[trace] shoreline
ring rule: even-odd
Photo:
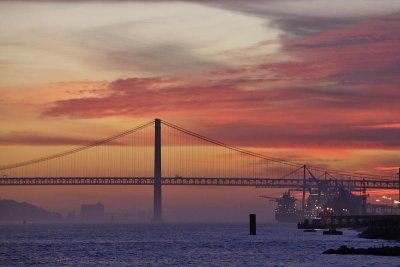
[[[335,250],[336,249],[329,249],[323,252],[322,254],[329,254],[350,255],[365,255],[384,256],[391,256],[400,257],[400,246],[385,246],[377,247],[361,248],[347,247],[346,245],[342,245],[341,247]]]
[[[396,241],[400,242],[400,226],[370,226],[361,231],[358,235],[358,237],[368,239],[380,239]]]

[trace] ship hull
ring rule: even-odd
[[[300,221],[300,217],[296,214],[284,213],[276,213],[275,215],[275,219],[280,223],[298,223]]]

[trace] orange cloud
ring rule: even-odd
[[[391,125],[399,121],[400,106],[397,102],[400,97],[400,92],[396,85],[400,80],[400,66],[398,58],[392,56],[400,53],[400,19],[389,17],[373,21],[367,20],[346,28],[329,30],[313,36],[296,38],[285,41],[285,48],[282,53],[289,55],[297,60],[250,65],[234,69],[224,69],[203,74],[205,76],[133,78],[116,80],[108,86],[109,94],[87,97],[73,98],[56,101],[42,113],[48,117],[96,118],[109,116],[148,117],[161,117],[175,121],[185,122],[196,121],[199,128],[204,128],[215,136],[241,145],[277,147],[321,147],[396,148],[400,147],[400,129],[396,127],[376,127],[376,125]],[[229,136],[231,132],[238,133],[233,137]]]

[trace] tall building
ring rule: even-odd
[[[104,216],[104,206],[102,203],[98,202],[95,204],[82,204],[81,207],[81,219],[83,220],[90,221],[103,220]]]

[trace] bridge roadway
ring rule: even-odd
[[[378,226],[385,227],[396,226],[400,225],[400,215],[393,214],[389,215],[353,215],[331,216],[322,216],[321,221],[316,221],[312,220],[310,221],[306,220],[302,223],[298,223],[298,229],[317,229],[340,228],[361,227],[374,226]]]
[[[62,178],[58,177],[15,178],[9,178],[5,177],[0,179],[0,186],[10,186],[55,185],[59,186],[72,185],[154,185],[154,177],[66,177]],[[167,177],[162,179],[162,185],[205,186],[251,186],[265,188],[303,188],[303,178],[201,178]],[[332,188],[338,185],[351,186],[354,190],[366,188],[367,189],[399,189],[399,181],[371,180],[347,179],[345,180],[321,180],[318,182],[326,182],[326,186]],[[311,179],[306,180],[307,187],[317,188],[317,183]]]

